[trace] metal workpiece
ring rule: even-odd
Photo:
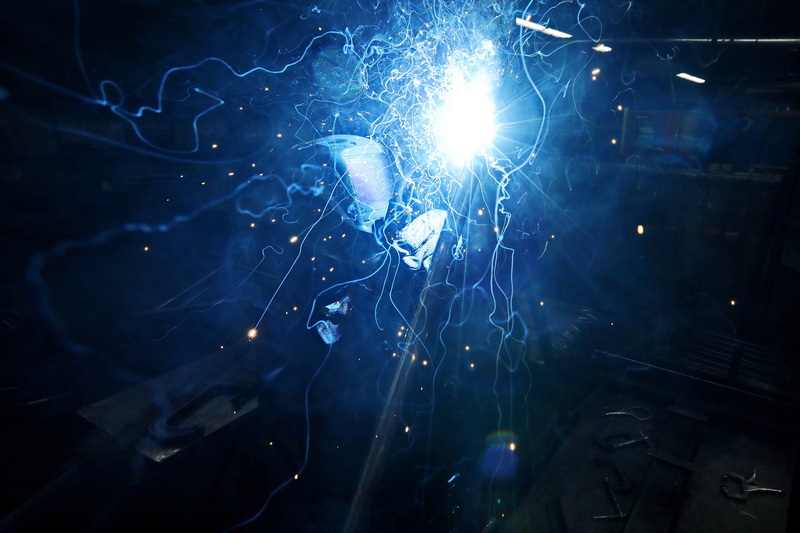
[[[631,491],[633,487],[633,482],[628,474],[627,476],[616,460],[599,457],[595,457],[592,461],[592,465],[601,467],[606,466],[610,466],[613,471],[616,481],[611,481],[611,477],[607,477],[611,489],[617,493],[626,493]]]
[[[78,414],[112,435],[127,434],[129,443],[138,451],[156,462],[160,462],[178,453],[191,444],[211,434],[258,407],[257,391],[263,382],[256,379],[255,363],[252,357],[253,343],[248,342],[217,351],[196,361],[80,409]],[[281,367],[264,379],[273,379]]]
[[[638,435],[632,435],[628,433],[620,433],[601,438],[596,438],[595,441],[602,448],[610,451],[641,443],[647,443],[652,448],[654,447],[650,441],[650,437],[646,435],[641,431],[637,431]]]
[[[652,458],[657,459],[663,462],[690,472],[695,472],[698,468],[696,464],[690,461],[685,460],[670,454],[665,453],[655,449],[648,451],[647,455]]]
[[[755,481],[758,470],[754,468],[752,476],[746,479],[741,475],[734,473],[729,473],[722,476],[722,491],[727,497],[739,500],[747,500],[751,493],[758,492],[776,494],[783,494],[783,490],[764,487]]]
[[[612,501],[617,514],[611,515],[595,515],[591,518],[598,520],[599,519],[617,519],[626,518],[626,513],[622,511],[621,507],[618,500],[614,489],[608,477],[604,478],[604,486]]]
[[[604,416],[612,416],[616,415],[623,416],[629,416],[634,418],[639,421],[647,421],[653,418],[652,412],[647,408],[640,406],[634,406],[630,407],[606,411]]]
[[[612,451],[638,444],[645,443],[652,449],[654,447],[650,439],[650,425],[642,423],[653,419],[653,413],[651,409],[638,405],[615,409],[605,407],[602,412],[604,417],[609,417],[602,432],[595,436],[595,442],[598,446],[607,451]]]
[[[156,442],[163,445],[184,446],[204,436],[208,428],[219,424],[220,420],[225,420],[236,415],[249,401],[255,398],[256,387],[253,383],[233,382],[218,382],[209,386],[174,409],[168,409],[150,423],[149,430],[149,435]],[[198,413],[204,413],[204,417],[197,417]],[[213,410],[211,409],[212,403],[216,403]],[[194,418],[194,423],[186,423]]]

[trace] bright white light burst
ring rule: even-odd
[[[437,140],[439,149],[453,165],[460,167],[469,162],[474,156],[483,152],[491,146],[495,135],[495,125],[494,121],[495,107],[491,92],[491,84],[481,75],[470,77],[461,69],[456,66],[450,66],[446,75],[447,83],[443,99],[435,118]]]

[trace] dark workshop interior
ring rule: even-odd
[[[428,0],[223,1],[219,0],[49,0],[3,4],[0,30],[0,531],[188,531],[534,533],[800,532],[800,186],[800,3],[792,0],[539,0],[535,2]]]

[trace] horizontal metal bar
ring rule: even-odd
[[[693,472],[697,470],[697,466],[695,463],[681,459],[677,457],[655,450],[650,450],[646,453],[651,457],[667,463]]]

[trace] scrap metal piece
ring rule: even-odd
[[[610,496],[616,510],[618,514],[614,515],[594,515],[592,519],[606,519],[625,518],[627,515],[622,510],[617,498],[614,490],[611,485],[610,481],[608,477],[604,478],[604,482],[607,492]]]
[[[429,270],[432,263],[432,258],[446,219],[447,212],[440,209],[432,209],[420,215],[400,231],[398,240],[393,242],[392,246],[405,256],[401,259],[411,268],[416,270],[422,267]]]
[[[334,324],[329,320],[326,320],[317,322],[316,327],[317,331],[324,342],[329,345],[333,344],[340,339],[340,334],[338,330],[338,325]]]
[[[325,310],[326,316],[331,316],[337,314],[346,315],[350,309],[350,300],[349,296],[324,306]]]
[[[752,492],[761,492],[777,494],[781,494],[784,492],[779,489],[768,488],[760,485],[755,480],[758,470],[754,468],[753,474],[750,478],[746,479],[742,476],[734,473],[729,473],[722,476],[722,490],[725,495],[733,499],[743,500],[747,500]],[[732,483],[730,487],[728,481],[731,479],[739,483]]]
[[[649,409],[639,406],[633,406],[617,410],[609,411],[604,413],[606,416],[619,415],[629,416],[634,418],[639,421],[645,421],[653,419],[652,413]]]
[[[645,442],[653,447],[649,440],[649,436],[644,435],[640,430],[639,433],[640,436],[633,436],[626,433],[621,433],[615,434],[602,438],[596,438],[596,443],[603,448],[610,451],[635,444]]]

